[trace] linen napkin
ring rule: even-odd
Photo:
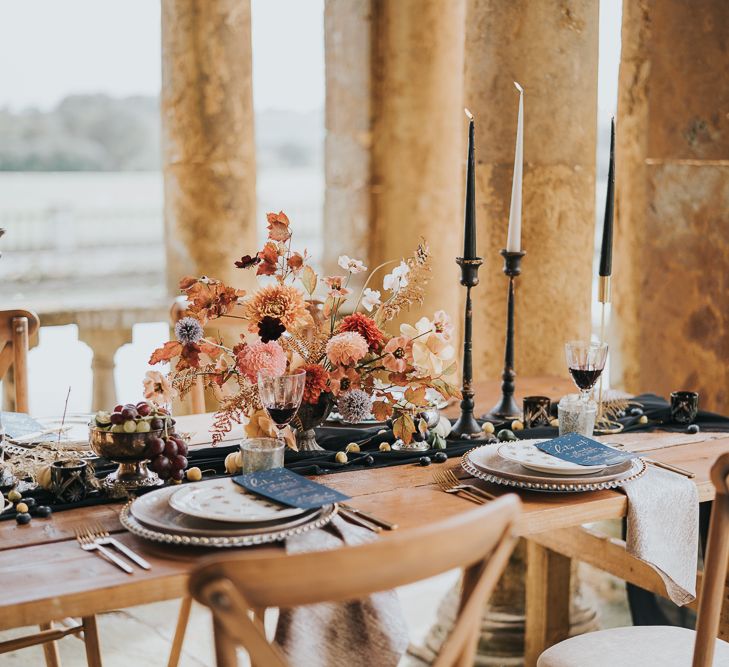
[[[696,583],[699,530],[699,505],[697,488],[693,481],[681,475],[658,468],[649,467],[644,476],[626,484],[622,487],[628,497],[627,534],[626,546],[629,553],[648,564],[661,576],[670,599],[680,607],[690,603],[696,598]]]
[[[381,667],[395,667],[408,646],[408,631],[396,592],[388,591],[374,594],[367,599],[342,603],[324,603],[280,610],[275,639],[293,667]],[[335,517],[325,529],[306,532],[288,539],[285,550],[290,554],[329,550],[340,547],[343,542],[350,547],[377,539],[369,530],[347,523],[342,517]],[[347,572],[331,572],[331,576],[347,577]]]

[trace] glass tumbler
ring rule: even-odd
[[[283,467],[285,446],[284,441],[273,438],[262,438],[251,438],[243,440],[240,445],[241,454],[242,472],[246,473],[269,470]]]
[[[695,419],[697,415],[699,402],[699,396],[698,392],[684,391],[671,392],[671,407],[670,409],[672,421],[684,425],[692,423]]]
[[[579,394],[571,394],[563,396],[558,405],[559,432],[560,436],[570,433],[578,433],[590,438],[593,434],[597,410],[597,403],[592,400],[585,402]]]

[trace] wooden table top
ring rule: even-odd
[[[185,592],[187,575],[204,556],[213,554],[213,550],[175,549],[146,542],[125,532],[118,521],[119,504],[76,509],[55,514],[51,520],[35,519],[28,526],[18,526],[12,521],[0,521],[0,629],[36,624],[70,616],[80,616],[183,596]],[[398,523],[403,530],[448,517],[471,508],[471,503],[455,495],[442,493],[431,481],[433,471],[442,467],[459,468],[459,461],[455,459],[439,466],[398,466],[325,475],[322,482],[352,497],[351,504]],[[519,534],[526,535],[624,516],[627,505],[626,496],[616,490],[579,494],[546,494],[520,491],[524,510],[518,524]],[[701,501],[713,498],[713,487],[709,481],[709,469],[716,457],[729,449],[729,434],[701,433],[694,435],[655,432],[626,434],[611,437],[612,441],[641,445],[655,459],[675,464],[694,471]],[[127,575],[95,555],[82,551],[74,540],[74,526],[89,522],[99,522],[150,561],[152,568],[149,572],[135,568],[134,575]],[[556,378],[522,379],[518,383],[524,392],[557,396],[572,390],[570,381]],[[480,411],[490,407],[498,395],[498,382],[478,387]],[[179,419],[181,430],[198,428],[206,416],[198,415]],[[498,496],[509,492],[501,486],[483,485]],[[255,549],[273,549],[278,547],[269,546]]]

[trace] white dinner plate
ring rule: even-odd
[[[502,443],[497,449],[498,455],[509,461],[515,462],[530,470],[545,473],[563,475],[581,475],[594,473],[604,470],[606,466],[602,464],[590,466],[581,465],[560,459],[538,449],[536,444],[545,440],[522,440]]]
[[[229,478],[220,480],[211,480],[182,487],[169,497],[169,505],[179,512],[195,517],[217,521],[240,523],[283,519],[293,517],[306,511],[302,509],[286,506],[248,492]]]

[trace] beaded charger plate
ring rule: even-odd
[[[179,489],[175,487],[166,487],[143,495],[133,500],[130,506],[130,514],[145,527],[181,534],[206,537],[222,537],[267,532],[273,528],[292,527],[308,521],[318,510],[312,509],[290,518],[278,518],[256,522],[243,522],[239,523],[221,522],[189,516],[174,509],[169,503],[169,497]]]
[[[279,524],[263,532],[256,532],[230,536],[202,535],[189,535],[149,528],[137,520],[130,512],[130,502],[121,510],[119,518],[123,527],[133,534],[145,539],[159,543],[177,546],[188,546],[212,548],[228,548],[259,545],[281,541],[298,534],[323,527],[329,523],[336,514],[338,509],[336,504],[328,505],[316,511],[308,520],[296,525],[289,526]]]
[[[601,473],[586,474],[580,477],[555,475],[544,473],[529,472],[516,462],[506,460],[499,456],[494,445],[486,445],[469,450],[462,456],[461,463],[464,470],[476,478],[493,483],[534,491],[558,493],[573,493],[617,488],[642,476],[646,470],[646,464],[642,459],[638,458],[605,468]]]

